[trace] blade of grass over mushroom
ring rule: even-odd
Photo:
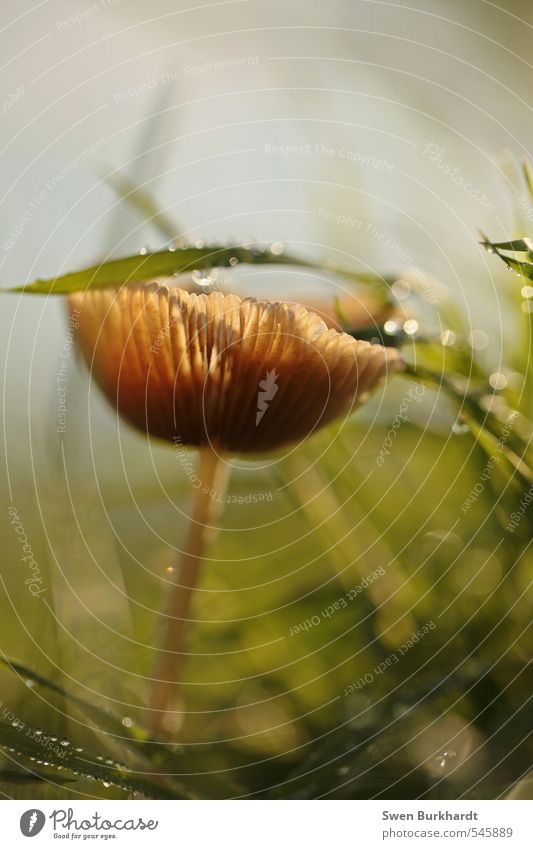
[[[118,764],[104,762],[103,757],[85,750],[80,753],[68,742],[68,746],[58,755],[49,747],[44,747],[39,741],[50,735],[43,734],[34,739],[6,722],[0,722],[0,746],[13,752],[14,756],[44,761],[50,766],[62,769],[82,778],[88,778],[103,782],[105,786],[114,785],[128,792],[135,791],[152,798],[191,798],[182,787],[181,792],[168,788],[163,782],[159,783],[141,776]],[[32,770],[32,760],[27,769]]]
[[[46,279],[41,279],[4,290],[8,292],[22,292],[30,294],[67,294],[91,288],[118,287],[133,281],[150,280],[159,277],[169,277],[183,273],[220,267],[231,267],[236,264],[261,265],[269,264],[297,266],[327,273],[339,274],[360,283],[381,282],[390,286],[395,278],[380,277],[351,269],[344,268],[331,261],[318,262],[310,261],[284,254],[273,253],[270,249],[233,246],[208,245],[202,248],[194,247],[183,247],[136,255],[91,266],[80,271]]]

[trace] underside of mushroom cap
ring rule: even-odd
[[[385,375],[403,367],[398,351],[355,339],[328,327],[317,315],[298,304],[245,299],[216,292],[196,294],[158,283],[128,285],[118,289],[95,289],[69,296],[70,308],[77,310],[78,340],[91,372],[113,406],[139,430],[163,439],[195,446],[210,444],[217,450],[235,453],[259,453],[305,438],[324,425],[361,403]]]

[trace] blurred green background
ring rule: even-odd
[[[281,242],[297,255],[331,259],[375,275],[375,283],[356,288],[332,274],[256,267],[220,274],[216,286],[262,296],[324,303],[354,292],[370,332],[378,334],[367,291],[392,304],[397,324],[418,323],[403,345],[406,358],[454,381],[459,397],[427,385],[420,403],[411,400],[415,384],[400,376],[387,383],[357,416],[324,430],[287,455],[235,462],[229,494],[269,493],[262,503],[228,503],[194,602],[183,726],[168,745],[146,741],[143,713],[163,591],[190,511],[191,487],[176,451],[134,433],[102,400],[73,349],[61,299],[4,295],[0,317],[3,372],[2,530],[0,646],[3,655],[29,668],[0,671],[2,767],[0,790],[7,798],[91,798],[158,796],[318,798],[531,798],[531,509],[523,508],[530,472],[518,461],[531,436],[531,289],[480,247],[478,227],[499,241],[533,233],[533,205],[520,171],[520,160],[531,155],[531,4],[441,1],[409,4],[340,0],[321,6],[244,1],[194,8],[158,0],[154,3],[46,4],[4,21],[3,128],[0,274],[4,287],[165,244],[168,227],[181,240]],[[16,508],[46,591],[32,598],[9,510]],[[478,413],[492,412],[492,438],[469,416],[461,416],[461,392],[474,392]],[[58,433],[58,388],[66,388],[66,431]],[[394,434],[382,464],[377,462],[392,428]],[[409,420],[393,426],[402,404]],[[515,429],[508,439],[503,428],[510,415]],[[148,195],[164,220],[146,206]]]

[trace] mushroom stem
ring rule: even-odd
[[[166,601],[165,620],[153,671],[149,707],[150,712],[149,721],[151,729],[154,733],[173,730],[180,726],[181,714],[179,702],[181,686],[179,679],[186,659],[185,642],[190,606],[207,546],[216,534],[214,526],[221,514],[229,477],[229,466],[220,459],[211,446],[204,446],[200,450],[197,478],[200,484],[196,490],[191,516],[183,549],[179,552],[177,583],[170,586]]]

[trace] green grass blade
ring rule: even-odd
[[[32,294],[65,294],[96,287],[117,287],[133,281],[148,280],[160,277],[169,277],[182,273],[221,267],[230,267],[240,264],[259,265],[270,264],[296,266],[343,275],[355,282],[391,285],[395,278],[383,278],[341,267],[329,261],[323,263],[308,261],[288,255],[252,247],[211,245],[203,247],[180,247],[126,257],[122,259],[105,262],[78,271],[47,279],[38,279],[30,283],[3,290],[9,292],[20,292]]]

